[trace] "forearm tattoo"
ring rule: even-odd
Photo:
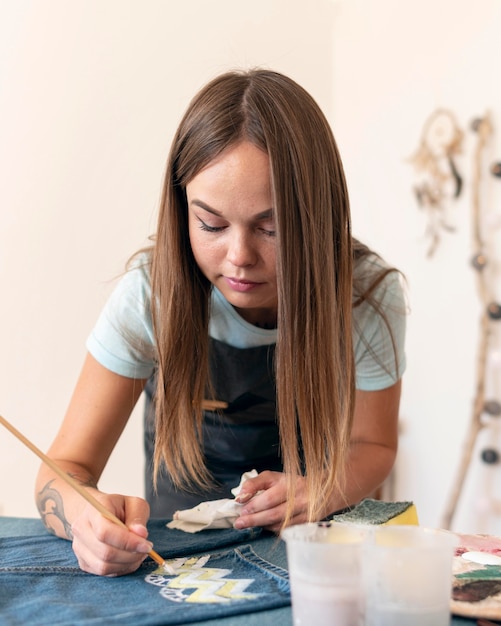
[[[57,534],[56,529],[61,525],[67,538],[72,541],[73,537],[71,526],[65,516],[63,500],[59,491],[51,486],[55,479],[51,479],[37,495],[36,502],[42,520],[47,529],[53,534]]]
[[[37,495],[36,502],[42,520],[48,531],[54,534],[58,534],[57,530],[62,529],[65,536],[70,540],[74,539],[71,526],[65,516],[63,499],[59,491],[50,485],[56,480],[54,478],[47,483]],[[82,485],[97,488],[97,484],[93,481],[89,480],[88,482],[80,481]],[[69,475],[78,480],[77,476],[71,474]]]

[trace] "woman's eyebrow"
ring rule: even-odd
[[[191,202],[192,205],[195,205],[208,212],[216,216],[221,217],[222,217],[222,213],[218,211],[211,207],[201,200],[195,199],[194,198]]]
[[[265,220],[273,218],[274,212],[272,208],[269,209],[264,211],[260,213],[255,216],[257,220]]]
[[[210,206],[203,201],[198,199],[193,199],[190,204],[197,206],[206,211],[216,216],[220,217],[224,217],[223,214]],[[252,217],[257,221],[262,220],[272,219],[274,212],[272,208],[270,208]]]

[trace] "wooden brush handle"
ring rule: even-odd
[[[228,403],[223,401],[215,400],[211,400],[203,399],[201,405],[202,409],[212,411],[219,409],[225,409],[228,407]]]
[[[67,473],[63,470],[51,459],[39,449],[2,416],[0,414],[0,423],[33,452],[47,465],[63,480],[68,484],[96,509],[100,512],[103,517],[128,530],[126,524],[107,509],[80,484]],[[153,549],[147,554],[156,562],[160,565],[165,566],[165,561]]]

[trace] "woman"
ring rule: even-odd
[[[89,353],[61,428],[48,454],[85,485],[130,528],[130,533],[102,518],[43,466],[37,482],[39,509],[49,530],[71,540],[82,570],[114,576],[135,570],[151,548],[145,527],[150,505],[142,499],[101,493],[96,484],[147,380],[156,372],[153,391],[155,419],[147,421],[147,453],[153,464],[147,492],[155,516],[170,516],[176,508],[186,508],[202,500],[228,495],[241,472],[257,468],[259,475],[245,483],[240,499],[245,503],[235,527],[261,526],[275,532],[284,526],[322,518],[369,495],[389,475],[396,453],[400,381],[404,366],[403,339],[406,314],[398,274],[351,235],[348,197],[341,162],[329,125],[311,96],[293,81],[276,72],[259,70],[223,74],[204,87],[191,102],[174,139],[168,163],[156,234],[151,248],[137,255],[104,310],[88,342]],[[227,408],[204,412],[205,400],[223,401]]]

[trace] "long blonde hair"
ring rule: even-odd
[[[309,517],[315,519],[334,489],[342,486],[354,406],[354,362],[352,342],[352,272],[353,254],[348,195],[341,161],[330,126],[312,97],[294,81],[274,71],[229,72],[214,79],[197,94],[188,107],[175,136],[168,161],[152,258],[153,321],[158,353],[158,379],[156,395],[156,436],[154,462],[155,477],[164,465],[177,487],[207,487],[212,479],[206,471],[202,447],[202,400],[210,390],[208,359],[208,335],[210,284],[197,266],[189,244],[185,187],[201,170],[226,149],[245,139],[269,154],[277,237],[278,318],[275,365],[277,396],[277,414],[284,471],[288,479],[288,517],[292,512],[294,493],[294,476],[304,471],[310,496]]]

